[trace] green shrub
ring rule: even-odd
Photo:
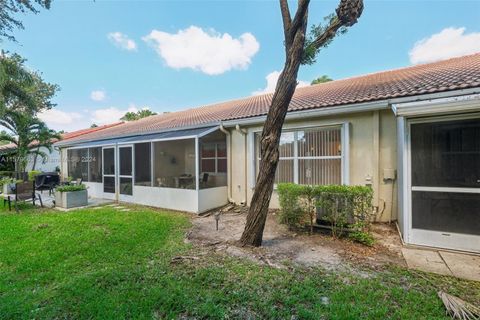
[[[15,172],[13,171],[0,171],[0,176],[5,177],[13,177],[15,174]]]
[[[290,228],[296,228],[302,225],[305,219],[305,215],[298,201],[302,191],[299,185],[288,183],[278,184],[277,190],[279,197],[280,206],[281,208],[279,216],[279,222],[286,225]]]
[[[371,188],[363,186],[330,185],[324,186],[299,185],[291,183],[282,183],[277,186],[277,191],[279,195],[280,205],[280,222],[292,227],[296,227],[303,224],[308,220],[311,232],[313,231],[313,225],[316,219],[317,211],[319,209],[323,219],[330,224],[332,231],[332,235],[336,237],[343,235],[345,227],[351,228],[356,232],[368,233],[371,220],[373,215],[372,204],[373,193]]]
[[[33,170],[28,172],[28,181],[33,181],[35,180],[35,176],[36,176],[42,172],[37,170]]]
[[[60,192],[70,192],[86,190],[86,186],[83,184],[79,184],[81,185],[68,185],[57,187],[56,190]]]
[[[371,233],[364,231],[354,231],[350,233],[349,233],[348,237],[354,241],[365,245],[368,246],[373,246],[375,242],[375,240]]]
[[[19,183],[24,181],[20,179],[8,178],[10,177],[5,177],[1,179],[0,180],[0,187],[4,188],[3,187],[3,185],[8,184],[14,184]]]

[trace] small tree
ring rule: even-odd
[[[158,114],[152,111],[147,108],[145,108],[136,112],[128,112],[119,120],[128,121],[133,121],[137,120],[154,115]]]
[[[46,147],[51,153],[52,149],[52,145],[55,139],[61,139],[60,135],[46,126],[46,124],[39,119],[27,113],[11,111],[9,109],[0,120],[0,125],[4,127],[9,131],[8,133],[4,131],[0,133],[0,141],[7,141],[14,144],[16,148],[15,165],[17,171],[24,172],[27,164],[28,156],[33,154],[34,158],[34,165],[33,169],[35,168],[36,160],[39,155],[44,160],[48,155],[40,150],[41,147]]]
[[[32,71],[25,67],[25,59],[17,54],[9,55],[3,52],[0,55],[0,118],[6,110],[13,110],[19,112],[24,112],[35,115],[39,112],[47,110],[55,106],[51,99],[59,89],[58,85],[51,84],[44,81],[38,72]]]
[[[0,38],[2,37],[12,41],[16,41],[15,37],[11,33],[15,28],[24,29],[23,23],[19,20],[14,17],[19,13],[23,13],[30,12],[36,14],[39,12],[38,8],[42,8],[49,9],[51,4],[51,0],[33,0],[35,1],[27,0],[0,0]]]
[[[330,77],[326,75],[322,75],[322,76],[317,78],[313,80],[312,79],[311,85],[320,84],[320,83],[324,83],[329,82],[334,80],[330,78]]]
[[[251,202],[244,231],[239,242],[243,245],[261,246],[264,228],[274,183],[275,174],[279,158],[279,145],[282,128],[286,114],[297,84],[297,76],[300,65],[313,63],[320,49],[328,46],[337,34],[345,33],[347,28],[355,24],[363,11],[363,0],[341,0],[336,12],[326,18],[326,25],[313,26],[311,34],[307,39],[306,34],[307,27],[309,0],[299,0],[295,15],[292,19],[287,0],[280,0],[280,9],[282,14],[286,60],[283,70],[279,77],[272,100],[262,132],[260,146],[261,160],[255,189]]]

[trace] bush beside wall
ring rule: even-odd
[[[363,186],[357,186],[335,185],[321,186],[301,185],[290,183],[282,183],[277,186],[281,210],[280,209],[280,223],[285,224],[291,228],[297,228],[309,224],[311,233],[317,217],[317,212],[320,211],[323,220],[330,225],[334,237],[342,236],[346,228],[351,229],[351,236],[353,240],[369,245],[373,245],[373,239],[369,232],[369,228],[373,215],[373,209],[372,205],[373,193],[371,188]]]

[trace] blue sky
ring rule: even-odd
[[[19,53],[28,59],[28,66],[42,72],[46,80],[60,85],[61,90],[55,98],[57,109],[43,116],[51,127],[68,131],[88,126],[93,122],[103,123],[116,121],[121,113],[147,106],[156,112],[173,111],[210,103],[248,96],[267,87],[266,76],[282,68],[284,57],[281,18],[277,1],[54,1],[51,10],[21,17],[26,30],[16,30],[15,35],[20,44],[4,41],[1,45],[3,49]],[[323,73],[337,79],[480,51],[480,1],[365,1],[365,9],[359,23],[321,52],[315,65],[302,67],[298,79],[307,83]],[[311,1],[309,23],[318,23],[336,7],[337,1]],[[417,45],[414,55],[408,55]]]

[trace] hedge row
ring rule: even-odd
[[[371,188],[363,186],[329,185],[323,186],[301,185],[290,183],[282,183],[277,186],[281,210],[280,213],[280,222],[285,224],[292,228],[299,227],[309,224],[312,232],[318,213],[321,217],[322,221],[329,223],[334,236],[338,236],[342,235],[346,227],[354,230],[353,236],[365,237],[364,233],[368,232],[368,228],[373,216],[372,203],[373,193]]]

